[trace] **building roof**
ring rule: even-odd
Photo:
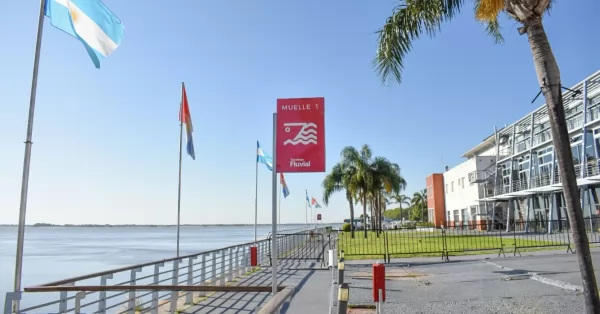
[[[492,134],[476,146],[471,149],[462,155],[462,157],[467,158],[471,156],[478,154],[476,153],[495,143],[495,134]]]

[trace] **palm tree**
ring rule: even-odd
[[[355,176],[356,170],[351,165],[341,162],[334,165],[334,166],[329,174],[327,174],[323,181],[322,185],[324,190],[323,193],[323,203],[328,206],[330,198],[335,192],[344,191],[349,205],[350,211],[351,237],[354,238],[354,232],[355,228],[354,223],[354,196],[356,192]]]
[[[518,28],[519,34],[527,34],[539,84],[546,101],[558,166],[561,171],[563,190],[568,216],[572,229],[574,243],[578,257],[582,280],[584,284],[584,296],[588,313],[600,313],[600,298],[593,267],[581,206],[566,121],[564,112],[560,71],[547,37],[542,18],[550,9],[553,0],[473,0],[476,18],[486,25],[487,32],[499,43],[503,42],[498,19],[502,12],[522,26]],[[384,82],[391,77],[401,82],[404,59],[412,46],[412,42],[423,35],[434,36],[444,22],[453,19],[467,1],[461,0],[400,0],[400,5],[393,10],[392,14],[379,32],[379,47],[373,64]]]
[[[371,173],[373,180],[373,184],[371,188],[371,192],[372,202],[377,220],[377,229],[381,230],[381,217],[385,209],[385,205],[387,201],[384,194],[392,193],[397,194],[406,187],[406,180],[401,176],[399,165],[391,162],[385,158],[380,157],[376,157],[370,165]]]
[[[357,187],[355,191],[356,198],[362,204],[363,210],[363,215],[367,216],[368,195],[373,184],[373,177],[370,167],[372,156],[372,151],[369,146],[365,144],[362,146],[360,151],[351,146],[345,147],[342,151],[342,163],[349,165],[355,169],[353,182],[355,182]],[[368,230],[365,225],[364,232],[364,236],[366,239]]]
[[[404,209],[403,205],[406,205],[407,207],[411,205],[411,199],[407,196],[403,194],[400,194],[396,193],[390,196],[390,203],[397,203],[400,209],[401,217],[404,218],[403,215]],[[408,213],[407,215],[407,220],[408,218]]]
[[[417,192],[414,192],[411,202],[413,206],[417,206],[421,211],[421,221],[424,221],[424,213],[427,207],[427,195],[426,188],[422,190]]]

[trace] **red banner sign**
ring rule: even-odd
[[[321,214],[317,214],[317,220],[320,221],[321,219]]]
[[[325,137],[324,114],[324,98],[309,98],[277,99],[277,127],[276,150],[276,172],[280,173],[301,172],[325,172]]]

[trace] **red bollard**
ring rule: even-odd
[[[381,301],[385,302],[386,298],[385,279],[385,268],[384,264],[373,264],[373,298],[374,302],[379,302],[379,290],[381,290],[382,297]]]
[[[257,247],[255,246],[251,246],[250,249],[250,265],[253,267],[257,266]]]

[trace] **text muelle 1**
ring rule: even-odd
[[[283,110],[294,111],[299,111],[312,110],[313,108],[312,106],[317,109],[318,109],[318,104],[312,104],[309,103],[305,104],[287,104],[281,105],[281,109]]]

